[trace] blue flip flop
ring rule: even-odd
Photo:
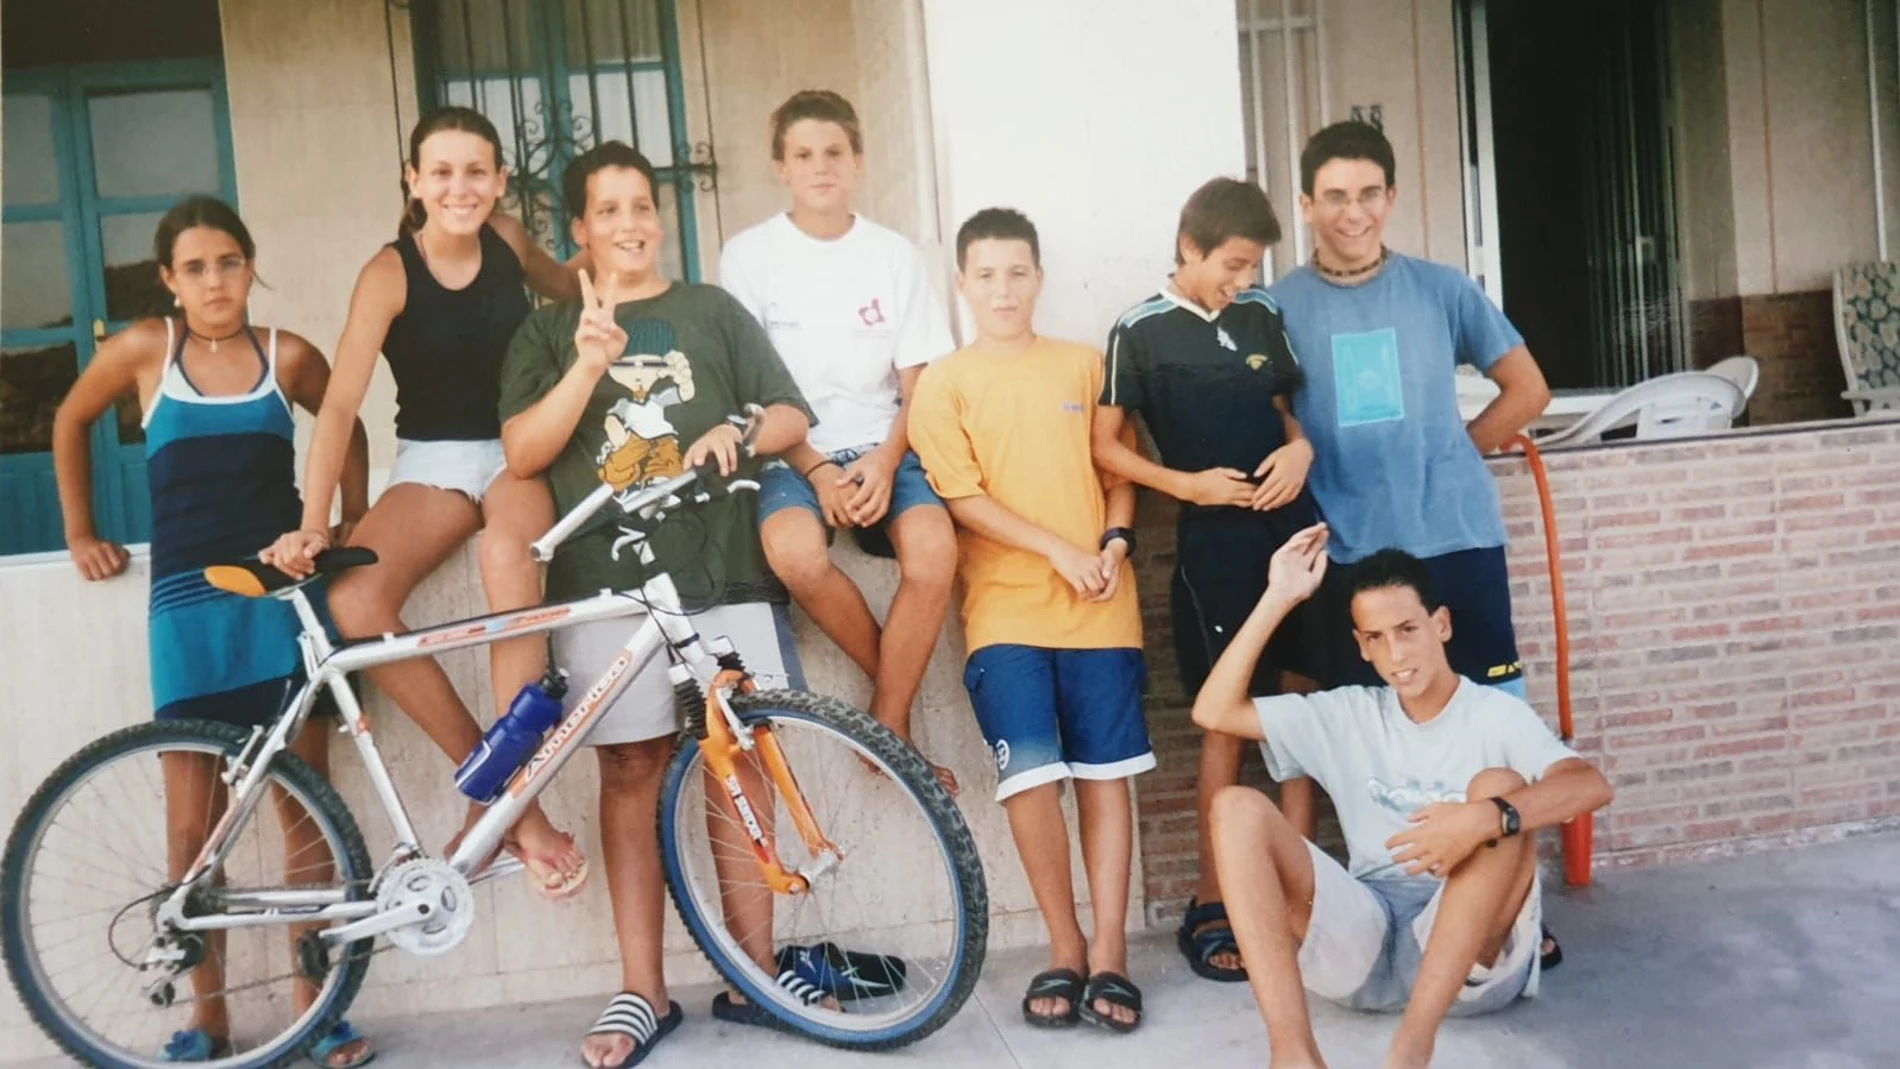
[[[175,1032],[160,1052],[160,1059],[169,1062],[204,1062],[220,1057],[228,1056],[231,1052],[231,1047],[228,1039],[215,1039],[202,1029],[195,1028]]]
[[[339,1020],[311,1048],[307,1056],[320,1069],[358,1069],[376,1058],[377,1051],[371,1046],[354,1058],[333,1067],[328,1060],[336,1051],[363,1038],[347,1020]]]

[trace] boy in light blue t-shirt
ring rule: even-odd
[[[1363,123],[1346,122],[1315,133],[1302,154],[1302,210],[1316,240],[1314,259],[1270,287],[1306,376],[1306,388],[1294,396],[1295,412],[1315,450],[1308,483],[1331,530],[1329,582],[1316,600],[1334,647],[1325,686],[1378,683],[1354,641],[1347,598],[1353,564],[1384,547],[1398,547],[1422,560],[1459,624],[1447,646],[1452,668],[1474,680],[1524,695],[1514,633],[1505,558],[1506,537],[1496,485],[1483,460],[1536,418],[1550,399],[1547,384],[1522,337],[1473,280],[1453,267],[1392,253],[1382,243],[1383,230],[1396,198],[1392,147],[1381,132]],[[1497,382],[1502,392],[1468,427],[1458,407],[1455,372],[1459,363],[1471,364]]]

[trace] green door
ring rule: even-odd
[[[186,194],[210,193],[235,204],[235,186],[222,65],[213,59],[36,69],[8,75],[3,86],[4,169],[0,292],[0,555],[57,550],[65,545],[50,451],[54,412],[101,340],[140,317],[165,314],[172,304],[158,277],[151,236],[161,215]],[[129,398],[91,429],[94,516],[101,535],[122,542],[148,541],[151,525],[140,416],[135,399]]]

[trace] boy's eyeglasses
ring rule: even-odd
[[[1361,192],[1355,199],[1343,191],[1329,191],[1318,198],[1318,202],[1329,211],[1335,212],[1344,210],[1356,201],[1361,209],[1371,211],[1382,208],[1388,199],[1387,189],[1382,188],[1372,188]]]

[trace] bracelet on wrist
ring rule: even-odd
[[[801,473],[801,476],[809,481],[811,475],[821,468],[828,466],[839,466],[836,461],[827,458],[810,466]]]

